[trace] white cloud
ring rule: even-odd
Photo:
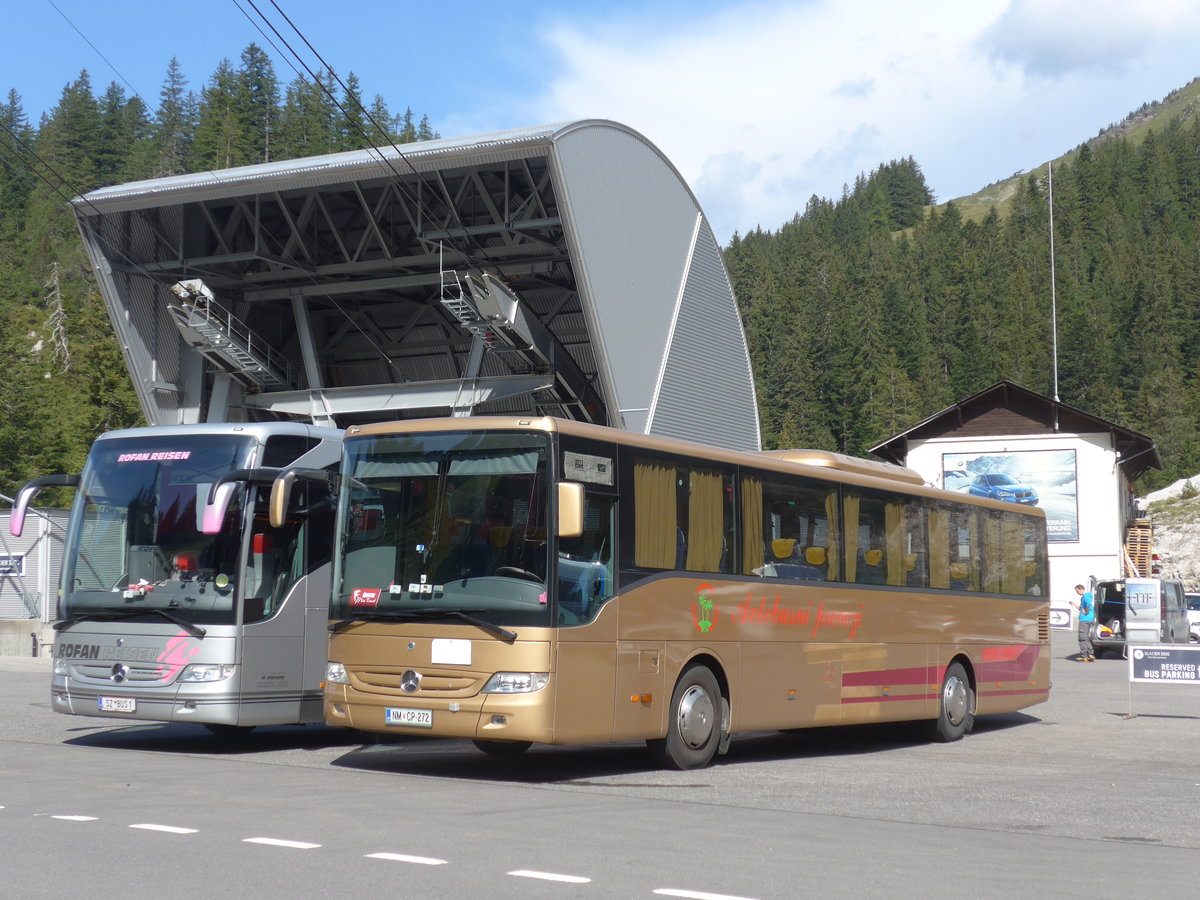
[[[1148,48],[1187,33],[1193,42],[1200,22],[1200,7],[1188,0],[1015,0],[982,36],[979,45],[997,61],[1016,65],[1033,76],[1056,77],[1074,72],[1091,70],[1119,74],[1138,63]]]
[[[532,97],[520,98],[522,114],[511,120],[532,123],[592,117],[611,118],[634,127],[659,146],[693,186],[721,241],[756,226],[775,229],[805,207],[811,194],[837,198],[845,183],[891,159],[914,155],[940,198],[959,196],[1067,150],[1143,102],[1156,99],[1190,79],[1193,55],[1180,49],[1197,35],[1193,5],[1167,0],[1143,15],[1138,5],[1108,0],[940,0],[901,5],[887,0],[742,3],[682,19],[655,9],[640,15],[558,21],[540,31],[547,50],[547,83]],[[1116,77],[1111,66],[1084,79],[1069,73],[1119,59],[1127,74]],[[1170,34],[1173,50],[1164,60],[1154,51]],[[1053,84],[1029,74],[1064,73]],[[1052,5],[1069,24],[1042,11]],[[1136,62],[1142,81],[1127,76]],[[684,7],[671,5],[666,11],[678,17]]]

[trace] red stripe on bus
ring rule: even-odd
[[[989,661],[985,655],[976,672],[978,681],[1027,681],[1040,654],[1040,646],[1030,645],[1021,648],[1021,652],[1012,658]],[[990,649],[1005,650],[1010,648],[987,648]]]
[[[932,684],[941,680],[945,668],[937,667],[916,668],[889,670],[877,670],[842,674],[842,687],[860,687],[923,684]]]
[[[1015,659],[1026,649],[1025,645],[1010,645],[1012,646],[990,647],[986,647],[981,650],[981,660],[986,663],[989,662],[1010,661]]]
[[[915,701],[925,701],[937,695],[934,693],[926,693],[928,694],[906,695],[885,695],[866,697],[845,697],[840,701],[844,704],[855,703],[869,703],[892,702]]]

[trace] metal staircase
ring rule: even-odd
[[[253,334],[247,325],[218,303],[209,289],[198,278],[177,283],[172,289],[182,300],[168,307],[184,339],[207,359],[240,380],[250,388],[260,390],[286,390],[295,387],[292,371],[288,362],[273,351],[267,343]]]

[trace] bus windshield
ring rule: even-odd
[[[234,593],[242,531],[245,487],[241,487],[229,507],[220,534],[203,534],[200,522],[210,487],[221,474],[250,465],[254,438],[230,435],[192,435],[125,438],[98,441],[89,455],[76,498],[64,558],[64,591],[59,612],[64,619],[93,618],[136,618],[142,610],[151,622],[166,618],[194,623],[232,624],[235,620]]]
[[[548,436],[527,433],[461,432],[347,438],[339,509],[340,525],[332,616],[343,619],[448,619],[464,613],[488,623],[503,625],[545,625],[551,622],[546,583],[548,563],[547,514]]]

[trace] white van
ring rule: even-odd
[[[1185,592],[1185,600],[1190,633],[1190,640],[1194,643],[1200,642],[1200,592]]]
[[[1126,643],[1187,643],[1191,637],[1185,598],[1182,583],[1156,578],[1130,578],[1100,582],[1093,593],[1098,615],[1093,630],[1093,642],[1098,654],[1107,649],[1113,650],[1123,648]]]

